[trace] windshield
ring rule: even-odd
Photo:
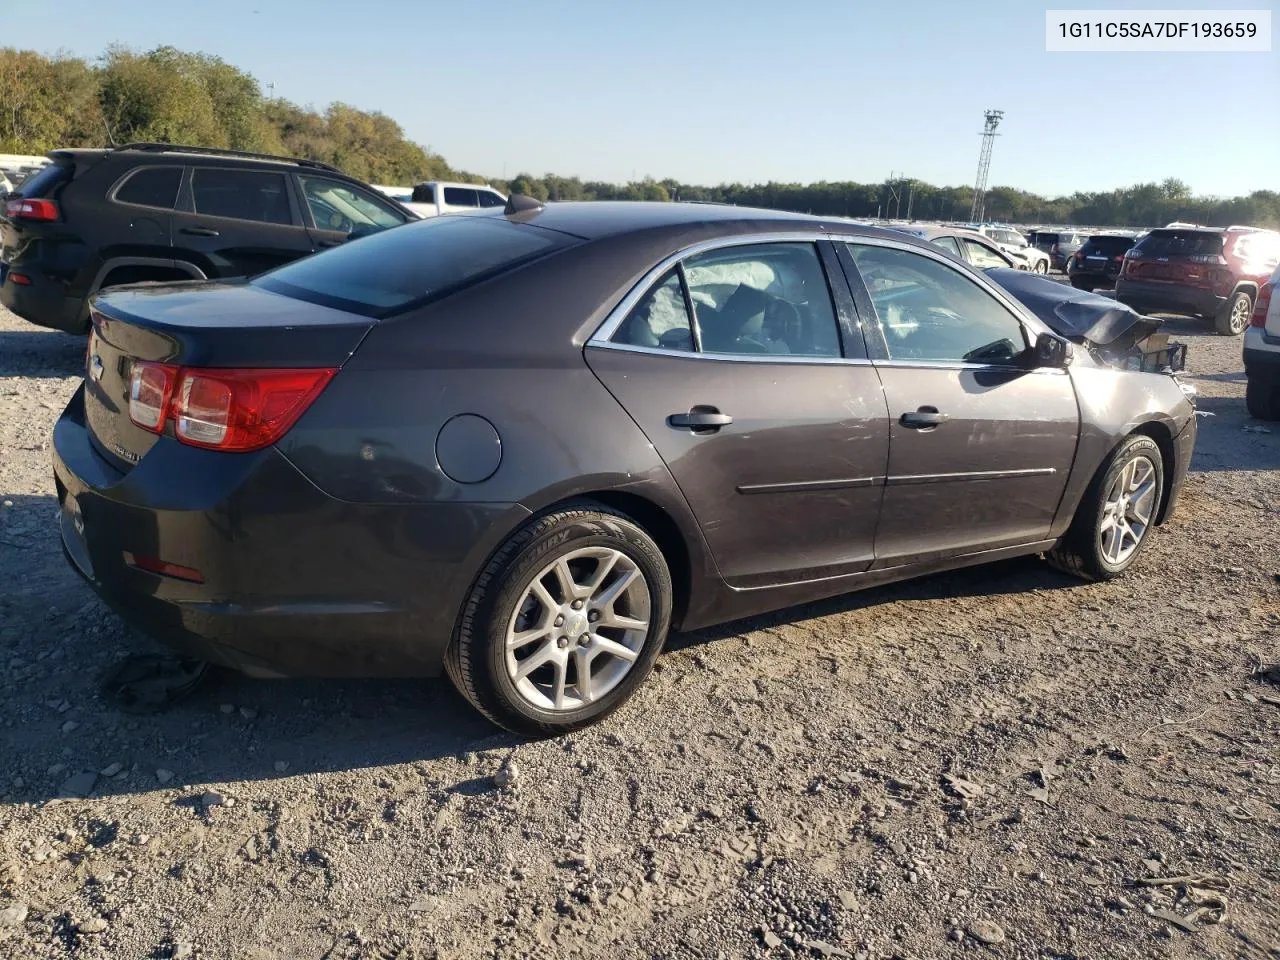
[[[1187,230],[1166,230],[1153,231],[1137,244],[1136,251],[1143,256],[1206,256],[1221,255],[1223,247],[1223,237],[1220,232]]]
[[[570,244],[570,237],[536,227],[477,217],[450,217],[418,221],[378,233],[285,265],[251,282],[275,293],[378,318],[418,306]]]

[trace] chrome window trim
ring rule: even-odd
[[[642,276],[607,315],[587,341],[589,345],[671,356],[687,354],[692,357],[745,359],[751,362],[776,362],[787,355],[731,355],[687,352],[611,343],[611,339],[631,311],[656,282],[678,263],[690,257],[709,251],[741,246],[791,242],[815,244],[824,241],[885,247],[925,256],[954,271],[992,296],[1013,314],[1014,318],[1033,333],[1030,343],[1041,333],[1053,333],[1043,322],[979,271],[967,274],[938,249],[937,254],[926,246],[918,246],[886,237],[807,230],[803,231],[747,234],[715,238],[691,244],[667,256]],[[852,362],[852,358],[791,357],[789,362]],[[982,369],[1010,369],[1006,367],[979,364],[970,366]],[[921,363],[934,367],[934,362],[908,361],[913,365]],[[858,317],[860,323],[866,323],[869,318]]]
[[[612,342],[608,340],[598,341],[593,338],[586,343],[588,347],[625,352],[656,355],[670,358],[745,363],[767,363],[854,366],[873,366],[872,360],[863,358],[849,358],[838,356],[797,355],[781,354],[732,354],[713,352],[697,352]]]

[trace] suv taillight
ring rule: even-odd
[[[57,205],[53,200],[40,199],[16,198],[5,202],[5,216],[11,219],[17,218],[40,221],[57,221],[59,214]]]
[[[130,418],[139,427],[160,434],[168,420],[173,420],[175,438],[188,445],[233,452],[247,452],[264,448],[279,440],[318,396],[337,371],[332,368],[302,369],[210,369],[182,368],[167,364],[136,361],[131,370],[129,401]]]
[[[1266,318],[1274,291],[1275,285],[1268,280],[1261,288],[1255,301],[1251,319],[1251,326],[1260,328],[1265,327]]]

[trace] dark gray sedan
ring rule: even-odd
[[[509,728],[538,735],[580,728],[618,707],[644,679],[671,629],[687,630],[939,570],[1032,553],[1086,579],[1114,578],[1132,564],[1177,502],[1196,434],[1192,402],[1173,374],[1122,371],[1149,324],[1108,300],[1102,308],[1032,285],[1016,293],[932,245],[896,232],[780,213],[691,204],[538,204],[514,197],[504,213],[407,224],[248,280],[115,289],[95,301],[85,381],[54,429],[54,464],[67,558],[112,608],[167,645],[257,675],[431,675],[443,669],[484,715]]]

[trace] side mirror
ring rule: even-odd
[[[1040,367],[1064,368],[1069,364],[1071,357],[1071,348],[1068,342],[1050,333],[1042,333],[1037,337],[1033,350],[1035,366]]]

